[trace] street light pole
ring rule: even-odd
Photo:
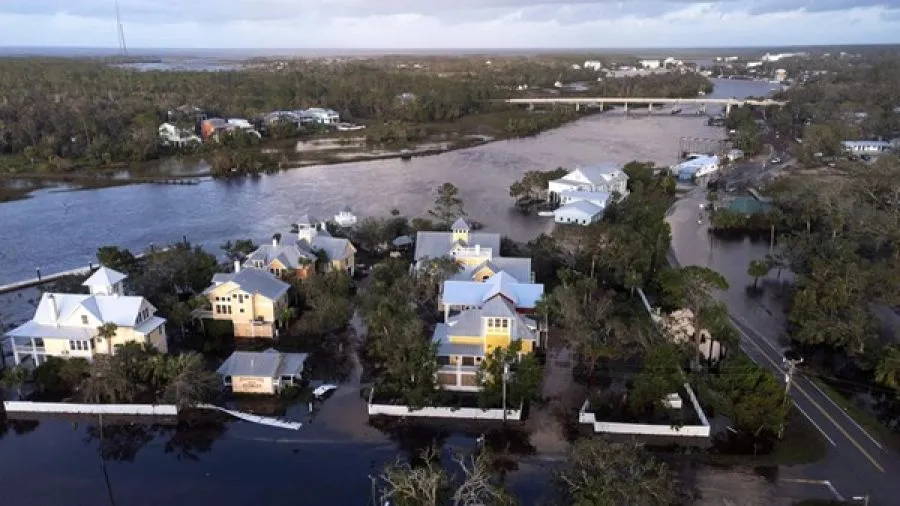
[[[790,389],[792,384],[793,376],[796,370],[796,366],[803,362],[803,357],[783,357],[783,363],[787,365],[788,369],[785,375],[785,387],[782,405],[783,410],[788,400]],[[785,420],[783,418],[781,424],[778,434],[780,440],[783,436]]]

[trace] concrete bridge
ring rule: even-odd
[[[784,106],[788,102],[769,99],[706,98],[653,98],[631,97],[551,97],[549,98],[518,98],[506,99],[505,103],[527,105],[533,109],[535,105],[548,104],[566,104],[575,105],[577,111],[581,105],[604,105],[608,104],[619,105],[624,105],[624,109],[627,114],[629,104],[636,104],[647,105],[650,113],[654,104],[664,104],[681,105],[700,104],[705,109],[705,105],[724,105],[727,115],[733,106],[751,105],[756,106]]]

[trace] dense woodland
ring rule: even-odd
[[[810,363],[835,387],[848,393],[868,393],[883,416],[895,420],[900,416],[896,401],[900,393],[900,338],[896,321],[900,298],[900,211],[898,207],[900,192],[900,161],[894,156],[883,156],[873,163],[849,160],[841,152],[840,141],[850,139],[900,138],[900,56],[879,54],[871,56],[845,58],[828,73],[791,88],[782,95],[791,101],[782,111],[767,115],[776,132],[802,139],[793,144],[800,164],[817,170],[789,174],[767,188],[775,199],[773,214],[753,227],[759,229],[774,223],[781,246],[765,260],[769,268],[779,274],[788,269],[796,275],[789,297],[789,337],[806,352]]]
[[[271,111],[319,106],[336,109],[346,121],[374,124],[393,122],[414,133],[416,124],[453,122],[467,116],[508,109],[490,100],[512,96],[516,83],[544,84],[560,77],[556,66],[526,60],[513,66],[481,66],[475,70],[443,73],[427,69],[387,68],[382,63],[366,61],[299,61],[280,71],[257,65],[241,71],[205,72],[171,71],[141,72],[112,66],[100,60],[44,59],[0,59],[0,155],[18,155],[13,162],[4,164],[20,171],[57,171],[70,169],[75,165],[108,165],[154,159],[166,154],[157,139],[157,128],[161,122],[173,119],[188,127],[194,126],[193,108],[198,107],[212,116],[253,118]],[[597,82],[590,92],[612,95],[692,96],[710,83],[696,74],[670,75]],[[507,125],[510,135],[528,135],[559,123],[529,121]],[[231,150],[247,147],[238,145]]]

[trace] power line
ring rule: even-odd
[[[127,48],[124,31],[123,25],[121,19],[120,10],[118,0],[116,0],[115,4],[116,16],[117,30],[118,44],[119,50],[122,56],[127,56]]]

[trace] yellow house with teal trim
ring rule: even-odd
[[[538,342],[538,327],[535,321],[517,312],[514,303],[500,293],[485,302],[478,308],[466,310],[442,323],[437,324],[432,338],[438,348],[438,382],[444,389],[462,391],[476,391],[480,389],[476,377],[479,366],[496,347],[508,347],[515,341],[521,341],[523,353],[531,353]]]

